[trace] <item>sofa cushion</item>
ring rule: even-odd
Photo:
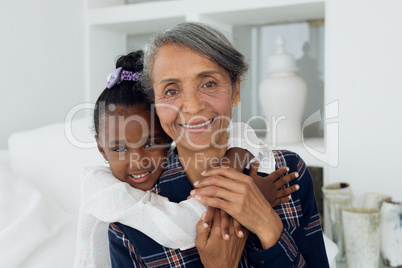
[[[11,135],[8,142],[10,158],[10,165],[11,169],[14,173],[23,177],[34,185],[44,194],[51,197],[62,207],[71,212],[78,212],[80,195],[80,175],[84,166],[91,165],[105,165],[102,157],[98,151],[94,142],[92,127],[92,119],[88,117],[78,119],[73,119],[73,121],[54,124],[31,130],[15,133]]]

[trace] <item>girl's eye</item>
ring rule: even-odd
[[[216,83],[211,81],[209,82],[208,82],[201,87],[208,88],[209,88],[215,85],[216,85]]]
[[[149,148],[157,145],[158,143],[155,141],[149,141],[151,142],[147,142],[145,145],[145,148]]]
[[[178,92],[178,91],[173,89],[169,89],[167,90],[166,90],[165,94],[169,96],[173,96],[177,94]]]
[[[128,150],[124,147],[118,147],[113,150],[113,151],[120,152],[124,152]]]

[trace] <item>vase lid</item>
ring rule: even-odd
[[[268,70],[266,70],[270,73],[287,72],[294,72],[298,70],[293,56],[289,54],[284,50],[285,42],[284,38],[280,35],[276,38],[276,43],[277,49],[276,53],[272,55],[268,58]]]

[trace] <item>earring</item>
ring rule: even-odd
[[[104,160],[106,164],[108,164],[110,163],[105,159]]]

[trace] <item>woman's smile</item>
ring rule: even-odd
[[[185,128],[192,129],[203,128],[211,124],[214,119],[214,118],[211,119],[206,121],[200,122],[202,120],[194,121],[190,122],[186,124],[182,124],[181,126]]]
[[[233,84],[227,71],[211,60],[188,48],[172,44],[168,44],[161,47],[156,54],[152,72],[156,108],[162,127],[169,136],[173,138],[179,147],[183,146],[189,148],[196,149],[214,146],[218,144],[226,144],[227,137],[226,130],[232,115],[232,106],[237,104],[234,97],[239,93],[240,82]]]
[[[183,124],[179,124],[184,130],[185,131],[189,133],[200,133],[202,132],[211,130],[211,126],[214,121],[215,117],[212,118],[208,120],[190,120],[187,122]]]

